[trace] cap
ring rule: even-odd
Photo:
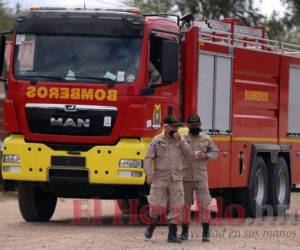
[[[175,117],[173,116],[169,116],[164,119],[164,124],[166,124],[174,126],[178,126],[179,124],[179,123]]]
[[[187,123],[188,121],[188,124],[201,124],[201,120],[199,116],[197,115],[193,115],[189,116]]]

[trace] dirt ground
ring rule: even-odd
[[[69,199],[60,199],[56,210],[52,220],[48,223],[25,223],[20,214],[16,198],[12,195],[8,196],[0,195],[0,249],[106,249],[201,249],[261,249],[266,250],[287,249],[291,250],[300,249],[300,193],[293,193],[292,200],[291,208],[286,212],[286,217],[278,220],[272,217],[268,217],[263,220],[259,220],[247,219],[242,221],[238,221],[238,225],[234,225],[236,221],[220,219],[214,222],[211,232],[211,243],[200,243],[201,230],[199,225],[195,221],[191,226],[191,232],[189,241],[179,244],[166,243],[167,231],[167,226],[160,226],[155,230],[152,240],[145,240],[143,235],[145,226],[140,224],[130,225],[128,216],[121,216],[120,212],[116,209],[114,201],[100,201],[86,200],[76,201]]]

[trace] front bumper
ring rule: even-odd
[[[76,156],[85,158],[85,167],[71,166],[51,166],[51,157],[56,156],[75,157],[74,152],[70,152],[61,150],[55,150],[42,143],[34,143],[26,142],[23,135],[11,135],[4,140],[4,146],[3,155],[19,155],[21,163],[4,163],[2,157],[2,174],[4,180],[43,182],[52,182],[51,172],[58,170],[55,175],[63,174],[59,180],[64,181],[76,181],[76,176],[81,176],[79,172],[82,171],[86,173],[86,179],[89,184],[102,184],[125,185],[143,185],[145,182],[145,173],[143,168],[120,168],[119,163],[121,159],[139,159],[143,160],[147,146],[148,140],[126,139],[121,139],[115,146],[95,146],[85,152],[80,152],[76,151]],[[130,175],[134,172],[135,176]]]

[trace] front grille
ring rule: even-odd
[[[84,105],[47,104],[26,104],[26,113],[29,130],[33,133],[64,135],[76,135],[80,136],[84,135],[93,136],[107,136],[111,135],[116,120],[117,112],[117,108],[115,107]]]
[[[86,161],[85,157],[79,157],[61,156],[52,156],[51,159],[51,166],[62,166],[85,167],[86,165]]]
[[[57,182],[55,181],[61,182],[59,181],[66,182],[81,182],[88,183],[88,175],[89,177],[88,170],[86,169],[70,169],[54,168],[50,168],[48,174],[50,183],[51,182]]]

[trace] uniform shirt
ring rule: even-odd
[[[191,154],[191,149],[189,145],[183,140],[179,142],[169,136],[163,133],[154,137],[151,141],[147,152],[145,157],[144,164],[144,168],[148,177],[152,175],[157,179],[164,180],[170,180],[170,176],[173,181],[184,179],[183,178],[183,165],[184,155]],[[152,167],[152,162],[154,159],[154,170]]]
[[[207,160],[217,158],[218,154],[218,150],[216,146],[209,135],[202,133],[198,134],[200,135],[194,136],[189,134],[184,137],[185,141],[189,144],[193,153],[189,156],[185,157],[184,161],[183,180],[186,181],[196,181],[207,180]],[[201,160],[196,158],[196,151],[201,151],[205,153],[206,159]]]

